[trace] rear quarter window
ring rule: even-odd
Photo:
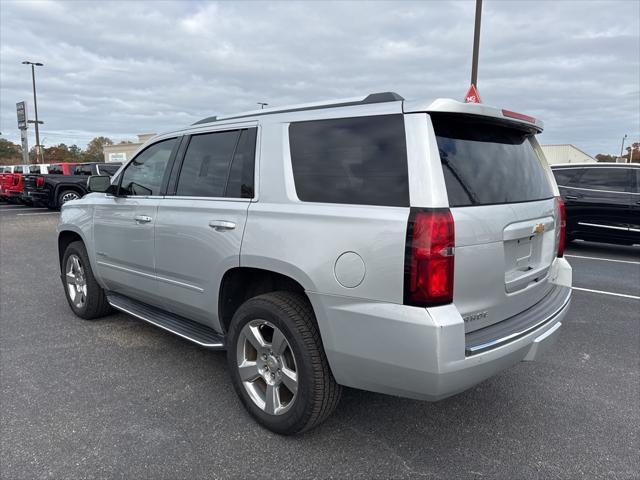
[[[404,124],[402,115],[374,116],[311,121],[292,123],[289,128],[289,138],[292,166],[296,190],[299,199],[308,202],[389,206],[409,206],[408,172]]]

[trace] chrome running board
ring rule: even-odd
[[[221,350],[225,349],[224,336],[207,326],[202,324],[165,311],[153,306],[145,304],[115,293],[107,293],[107,299],[110,305],[116,309],[149,323],[206,348]]]

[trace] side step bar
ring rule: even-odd
[[[199,323],[146,304],[136,301],[122,295],[114,293],[107,293],[107,299],[110,305],[116,309],[163,329],[206,348],[221,350],[225,349],[224,336],[209,327]]]

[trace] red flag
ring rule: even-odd
[[[476,88],[472,83],[468,91],[465,96],[465,103],[481,103],[481,100]]]

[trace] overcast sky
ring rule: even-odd
[[[369,2],[211,2],[191,1],[52,2],[2,1],[0,5],[0,130],[4,138],[19,142],[14,103],[26,99],[33,117],[30,70],[20,62],[26,59],[45,63],[37,71],[38,102],[42,143],[47,147],[61,142],[83,146],[94,136],[104,135],[116,140],[135,139],[135,133],[163,131],[187,124],[206,116],[254,109],[259,100],[274,106],[361,95],[378,91],[394,91],[408,99],[463,98],[469,84],[475,6],[473,1]],[[619,152],[623,133],[640,140],[640,1],[484,1],[478,89],[483,102],[540,117],[546,124],[541,143],[572,143],[590,154]],[[31,146],[35,143],[33,128],[29,129]]]

